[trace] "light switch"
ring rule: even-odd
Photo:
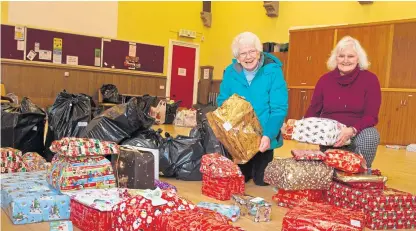
[[[165,89],[165,86],[164,85],[160,85],[160,89]]]
[[[67,77],[69,77],[69,72],[64,72],[64,76]]]

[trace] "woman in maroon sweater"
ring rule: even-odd
[[[338,141],[333,147],[341,147],[362,155],[366,159],[367,167],[371,170],[372,163],[375,157],[380,139],[378,131],[374,126],[378,123],[378,116],[381,103],[381,90],[379,81],[376,75],[367,70],[369,65],[366,53],[357,40],[349,36],[342,38],[332,52],[327,64],[328,67],[331,71],[323,75],[319,80],[315,88],[311,103],[306,113],[305,118],[310,117],[318,117],[334,119],[348,126],[342,130]],[[345,142],[351,138],[351,145],[344,146]],[[323,151],[329,147],[321,147]]]

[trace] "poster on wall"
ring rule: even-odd
[[[28,59],[32,61],[36,56],[37,54],[35,51],[31,50],[30,51],[27,56]]]
[[[62,52],[63,42],[61,38],[54,38],[53,41],[53,63],[60,64],[62,63]]]
[[[17,50],[22,51],[24,51],[25,41],[18,40],[17,43]]]
[[[15,30],[14,37],[15,40],[22,40],[20,41],[24,40],[25,36],[25,32],[24,27],[20,26],[15,26]]]
[[[134,43],[130,43],[129,48],[129,54],[128,56],[132,57],[136,57],[136,44]]]
[[[52,51],[48,50],[39,50],[39,59],[42,60],[46,60],[50,61],[52,58]]]
[[[40,43],[36,42],[35,45],[34,50],[35,52],[39,52],[40,48]]]
[[[100,67],[101,65],[101,49],[95,49],[94,64],[94,66]]]
[[[66,58],[66,64],[71,65],[78,65],[78,56],[71,56],[67,55]]]

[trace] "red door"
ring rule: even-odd
[[[193,103],[193,97],[194,77],[196,52],[195,48],[173,45],[172,54],[171,84],[170,93],[170,98],[176,101],[182,100],[180,107],[192,108]]]

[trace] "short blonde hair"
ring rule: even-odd
[[[262,44],[258,36],[251,32],[243,32],[236,36],[233,41],[231,46],[233,55],[236,59],[239,55],[239,49],[240,47],[245,45],[249,46],[253,46],[255,47],[257,51],[261,52],[263,48]]]
[[[337,63],[336,58],[339,52],[343,49],[350,45],[352,45],[352,46],[358,57],[358,63],[361,70],[366,70],[369,68],[370,64],[368,60],[367,55],[365,51],[360,44],[358,40],[350,36],[345,36],[340,40],[336,46],[332,51],[330,56],[327,62],[327,67],[329,70],[333,70],[337,67]]]

